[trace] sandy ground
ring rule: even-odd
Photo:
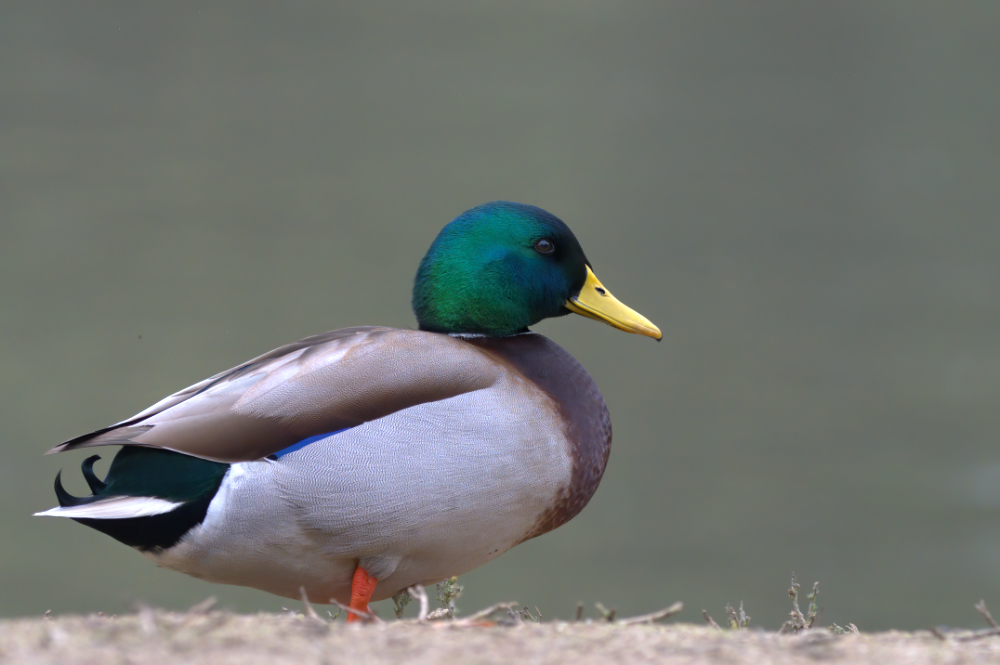
[[[976,637],[970,632],[948,634],[943,638],[929,632],[835,635],[823,627],[792,636],[753,630],[727,630],[684,624],[631,625],[579,622],[520,623],[489,626],[464,626],[451,622],[392,621],[375,625],[349,625],[292,614],[239,615],[225,612],[177,613],[143,610],[137,614],[119,617],[83,616],[14,619],[0,622],[0,663],[14,665],[222,664],[229,663],[279,665],[283,664],[454,663],[663,663],[670,664],[693,663],[891,663],[895,664],[1000,663],[1000,636]]]

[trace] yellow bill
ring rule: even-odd
[[[565,307],[574,313],[603,322],[617,329],[651,337],[658,341],[662,339],[662,333],[653,323],[615,298],[600,282],[588,265],[587,267],[587,278],[579,293],[566,301]]]

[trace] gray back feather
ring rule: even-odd
[[[501,373],[496,363],[467,343],[443,334],[375,327],[359,327],[333,331],[284,346],[167,397],[128,420],[60,444],[49,452],[105,445],[140,445],[161,447],[215,461],[234,462],[263,458],[308,437],[362,424],[415,405],[437,401],[491,386]]]

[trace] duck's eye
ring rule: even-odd
[[[549,254],[555,251],[555,246],[553,242],[548,239],[544,238],[539,240],[534,244],[534,248],[541,254]]]

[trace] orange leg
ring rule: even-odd
[[[353,576],[350,603],[350,607],[365,613],[369,613],[368,604],[375,590],[377,581],[375,577],[369,575],[362,567],[358,566]],[[349,612],[346,618],[347,622],[363,621],[362,617]]]

